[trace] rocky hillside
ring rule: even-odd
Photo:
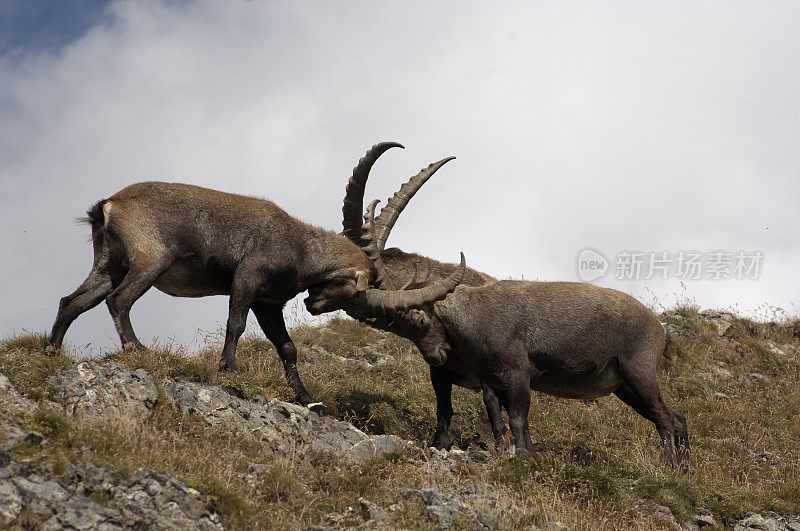
[[[688,417],[695,469],[688,475],[661,465],[656,429],[611,395],[591,404],[535,394],[529,419],[537,454],[529,459],[514,458],[509,437],[501,449],[494,446],[479,395],[463,389],[454,392],[453,450],[445,453],[426,448],[435,423],[435,402],[424,362],[408,342],[348,320],[334,320],[321,327],[299,327],[292,332],[301,354],[300,369],[311,392],[326,403],[321,414],[287,402],[290,397],[275,350],[256,335],[243,340],[238,353],[242,374],[220,374],[215,370],[219,346],[212,341],[203,351],[189,354],[178,349],[120,352],[100,361],[76,361],[68,356],[46,357],[40,335],[9,337],[0,346],[0,528],[85,529],[361,528],[696,529],[700,527],[800,531],[800,321],[784,319],[759,324],[726,313],[680,308],[661,315],[674,342],[661,367],[660,381],[669,404]]]

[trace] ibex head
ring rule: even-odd
[[[339,273],[326,281],[310,286],[308,290],[309,295],[304,301],[307,309],[313,316],[339,309],[367,316],[378,316],[390,313],[403,312],[412,308],[420,308],[441,299],[454,290],[463,279],[466,269],[465,259],[462,252],[460,266],[446,278],[417,289],[386,290],[381,287],[382,267],[379,253],[372,254],[368,246],[362,250],[372,262],[368,269],[349,270],[346,274]]]
[[[349,181],[343,209],[344,234],[363,251],[372,263],[369,275],[362,271],[356,272],[355,277],[339,277],[309,289],[309,296],[305,301],[308,311],[314,315],[337,309],[342,309],[365,315],[401,312],[431,304],[447,295],[463,280],[466,269],[465,259],[462,252],[460,266],[448,277],[417,289],[381,290],[384,273],[381,253],[392,227],[412,196],[437,169],[455,157],[450,157],[429,166],[403,186],[389,201],[378,217],[373,216],[378,201],[373,201],[362,218],[364,188],[371,168],[382,153],[391,148],[404,146],[393,142],[375,144],[359,161]]]

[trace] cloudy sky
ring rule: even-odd
[[[366,196],[385,199],[416,170],[447,155],[457,156],[425,186],[397,224],[389,244],[452,262],[463,249],[470,265],[495,276],[547,280],[579,280],[578,255],[585,248],[609,269],[597,283],[623,290],[658,308],[684,301],[756,315],[770,312],[766,305],[800,314],[800,215],[800,38],[796,30],[800,7],[797,2],[481,2],[381,2],[175,1],[7,0],[0,4],[0,211],[3,226],[0,257],[0,334],[49,330],[60,298],[81,284],[92,262],[88,227],[73,222],[93,203],[138,180],[176,181],[266,197],[304,221],[340,231],[343,188],[356,160],[377,140],[400,141],[408,149],[388,151],[374,169]],[[227,315],[226,298],[174,299],[153,289],[135,305],[131,317],[141,339],[193,343],[201,331],[216,331]],[[70,343],[107,351],[119,341],[104,304],[78,318],[66,337]],[[754,268],[736,270],[737,257],[750,258],[761,255]],[[699,255],[701,270],[687,270],[679,258]],[[649,252],[664,260],[651,277]],[[293,309],[291,319],[304,319],[303,310]],[[625,267],[639,260],[639,274]]]

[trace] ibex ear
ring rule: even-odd
[[[363,292],[367,290],[369,286],[369,276],[366,272],[362,271],[357,271],[355,277],[356,275],[356,288],[358,292]]]

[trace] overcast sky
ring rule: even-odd
[[[800,5],[796,2],[466,2],[60,1],[5,0],[0,9],[0,211],[3,225],[0,260],[0,336],[23,330],[49,331],[60,299],[81,284],[93,262],[88,227],[74,222],[92,203],[142,179],[183,182],[269,198],[296,217],[322,227],[341,231],[341,201],[351,169],[369,146],[383,139],[402,142],[407,150],[390,150],[374,168],[366,198],[388,198],[401,182],[431,162],[452,154],[458,157],[428,182],[400,219],[388,243],[451,262],[464,250],[469,265],[495,276],[547,280],[579,280],[576,257],[586,247],[602,253],[610,269],[597,283],[628,292],[657,308],[692,299],[702,307],[727,308],[758,316],[769,305],[799,314],[800,193]],[[175,299],[152,289],[134,306],[131,317],[141,339],[193,343],[199,330],[215,331],[227,318],[227,298]],[[714,252],[761,254],[756,279],[679,278],[677,256],[693,251],[708,261]],[[71,344],[112,350],[119,342],[104,304],[78,318],[66,336]],[[645,252],[640,279],[618,278],[622,252]],[[667,253],[667,279],[646,278],[649,253]]]

